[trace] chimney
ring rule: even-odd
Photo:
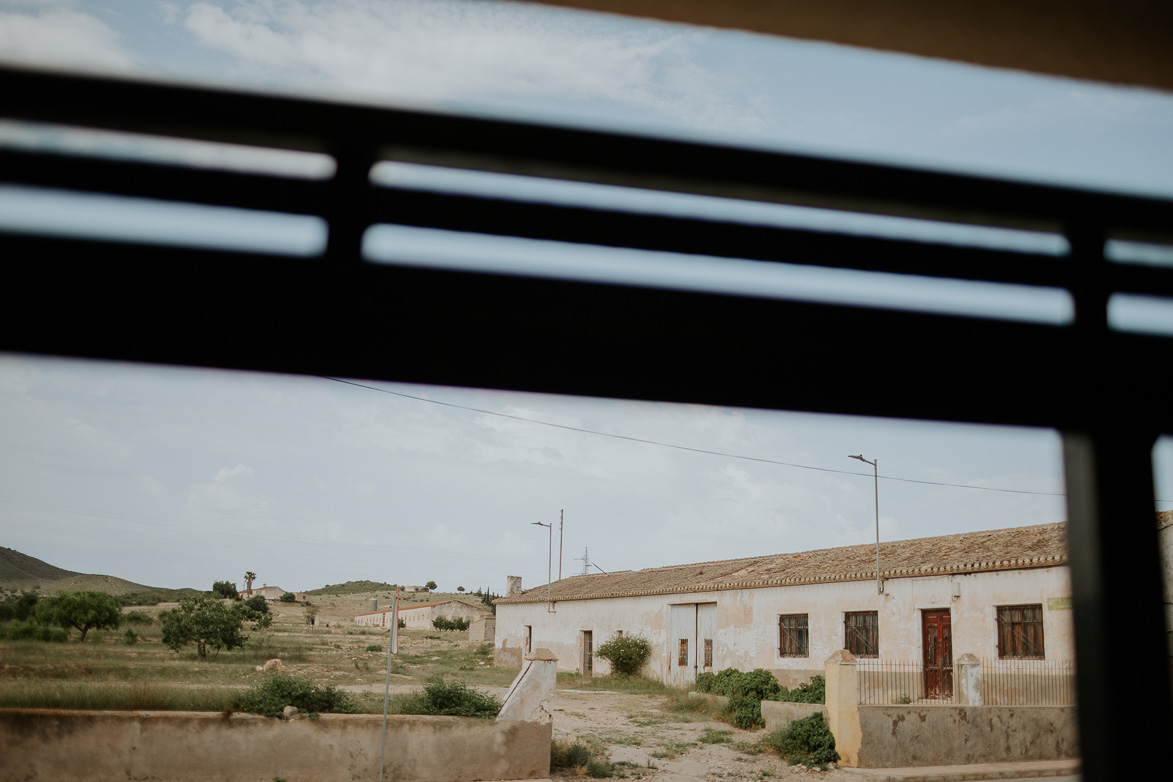
[[[507,576],[507,581],[506,596],[511,596],[519,594],[522,592],[522,578],[518,576]]]

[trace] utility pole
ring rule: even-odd
[[[860,454],[858,455],[849,455],[849,458],[855,459],[872,466],[874,470],[875,512],[876,554],[876,572],[877,594],[883,594],[883,584],[881,578],[879,540],[878,486],[878,459],[869,461]]]
[[[560,552],[559,561],[559,581],[562,577],[563,539],[564,509],[560,509],[560,545],[559,554]]]

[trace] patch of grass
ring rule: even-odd
[[[560,688],[597,691],[601,690],[637,694],[665,694],[677,692],[675,688],[653,679],[637,676],[622,676],[602,675],[592,676],[560,671],[557,675],[557,684]]]
[[[662,708],[666,711],[682,715],[692,715],[688,718],[679,721],[697,721],[715,718],[720,709],[716,703],[706,698],[692,697],[686,692],[677,690],[664,700]]]
[[[653,758],[673,759],[693,748],[700,746],[695,742],[679,742],[669,741],[661,744],[659,749],[650,754]]]
[[[607,759],[605,751],[596,741],[577,739],[571,741],[564,739],[554,739],[551,743],[551,771],[562,769],[572,770],[577,775],[595,778],[608,778],[616,776],[616,766]]]
[[[732,744],[732,733],[728,731],[706,728],[698,740],[702,744]]]
[[[378,644],[368,644],[364,649],[364,651],[369,652],[381,652],[384,648]]]
[[[113,682],[6,681],[0,684],[0,707],[91,710],[137,710],[218,712],[228,708],[237,691],[225,688],[184,688],[161,684]]]
[[[764,751],[762,744],[757,742],[734,742],[732,746],[737,751],[747,755],[754,756],[761,755]]]

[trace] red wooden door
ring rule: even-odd
[[[951,699],[953,691],[953,672],[950,611],[945,609],[923,611],[923,643],[924,697],[935,699]]]

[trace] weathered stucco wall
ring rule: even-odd
[[[532,628],[532,645],[551,649],[559,659],[559,670],[581,670],[583,630],[591,630],[596,648],[618,630],[647,637],[653,643],[653,655],[644,672],[666,682],[675,664],[676,644],[669,638],[671,604],[717,602],[717,626],[713,646],[713,672],[727,668],[772,670],[785,686],[794,686],[822,672],[822,661],[844,645],[844,612],[877,610],[881,659],[919,662],[922,656],[921,620],[924,609],[950,609],[954,656],[969,652],[981,658],[997,659],[996,606],[1039,603],[1043,608],[1046,659],[1060,661],[1074,658],[1069,572],[1066,566],[1009,571],[885,580],[885,594],[877,595],[874,581],[787,586],[694,593],[558,602],[550,614],[545,603],[498,604],[497,645],[499,661],[520,665],[527,625]],[[778,619],[781,614],[808,614],[809,650],[808,657],[781,657],[778,652]],[[595,659],[594,670],[603,674],[609,670],[606,661]]]
[[[765,724],[765,731],[770,732],[787,726],[793,721],[805,718],[813,714],[820,714],[826,719],[827,710],[824,704],[796,703],[769,701],[761,701],[761,707],[763,720]]]
[[[94,782],[128,778],[143,782],[224,782],[281,777],[302,782],[377,779],[382,715],[322,715],[316,720],[301,719],[288,722],[251,715],[234,714],[228,720],[217,714],[182,712],[100,712],[0,709],[0,780],[33,779],[61,782]],[[395,715],[388,718],[385,778],[406,782],[461,782],[488,779],[531,779],[548,777],[551,724]]]
[[[858,758],[858,767],[877,768],[1070,759],[1079,757],[1075,709],[1071,707],[1013,707],[905,706],[860,706],[858,711],[862,737]]]

